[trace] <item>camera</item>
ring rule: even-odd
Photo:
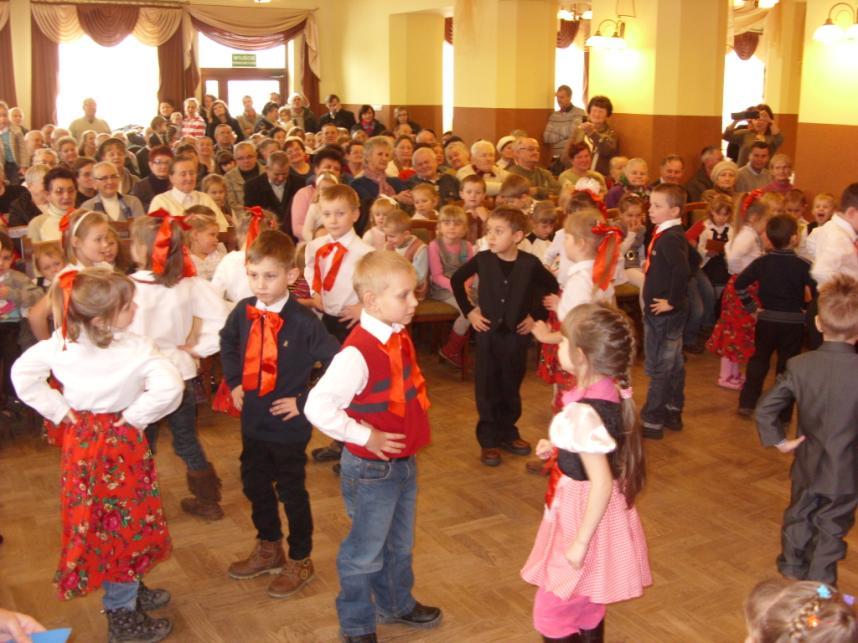
[[[731,118],[735,121],[747,120],[754,119],[758,119],[760,112],[757,110],[747,110],[741,112],[731,113]]]

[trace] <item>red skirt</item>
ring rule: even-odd
[[[744,309],[735,288],[736,274],[729,279],[723,295],[721,315],[706,346],[711,351],[734,362],[745,364],[755,351],[755,331],[756,319]],[[754,283],[749,289],[751,296],[758,308],[760,304],[758,296],[758,284]]]
[[[557,357],[559,344],[541,344],[540,349],[537,373],[543,380],[550,384],[557,384],[560,389],[569,390],[575,386],[575,377],[561,368]],[[552,332],[559,332],[561,326],[555,311],[550,311],[547,321],[547,324]]]
[[[62,550],[55,578],[60,598],[67,599],[84,595],[101,586],[104,581],[123,583],[140,579],[157,563],[170,555],[171,543],[162,506],[154,460],[142,432],[128,425],[114,426],[120,415],[77,412],[79,422],[55,427],[62,433],[58,442],[61,447],[61,492]]]

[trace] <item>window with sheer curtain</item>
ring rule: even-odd
[[[734,51],[730,51],[725,59],[722,124],[723,129],[732,122],[731,113],[743,111],[750,106],[764,102],[765,82],[765,63],[755,55],[743,61]]]
[[[586,109],[586,103],[584,99],[584,75],[585,71],[584,58],[584,50],[575,43],[567,47],[555,49],[555,79],[554,88],[564,84],[572,89],[573,104]]]
[[[159,85],[159,69],[157,48],[141,44],[134,36],[130,36],[114,47],[101,47],[86,35],[76,41],[59,44],[59,92],[57,98],[57,117],[60,125],[65,126],[82,115],[82,101],[88,97],[94,98],[98,106],[97,116],[107,121],[111,128],[118,129],[128,125],[148,126],[153,116],[157,114],[157,93]]]

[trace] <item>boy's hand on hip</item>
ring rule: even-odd
[[[240,411],[242,410],[243,404],[244,394],[243,387],[240,385],[231,390],[231,394],[232,402],[236,409]]]
[[[405,445],[402,440],[406,437],[405,434],[391,433],[382,432],[376,429],[371,429],[371,434],[369,439],[364,446],[368,450],[383,460],[388,461],[390,457],[388,453],[395,457],[404,449]]]
[[[517,333],[521,335],[525,335],[530,334],[534,326],[535,322],[533,318],[529,315],[519,323],[516,328]]]
[[[287,421],[301,414],[297,406],[297,402],[295,397],[285,397],[275,400],[270,407],[271,414],[277,416],[282,416],[282,421]]]
[[[474,329],[479,332],[483,332],[490,329],[490,321],[482,315],[480,308],[473,308],[468,314],[467,317]]]
[[[651,311],[655,314],[659,314],[669,312],[675,308],[669,303],[667,299],[654,298],[652,303],[650,307]]]
[[[795,450],[800,445],[804,442],[806,436],[801,436],[790,440],[786,440],[775,446],[781,453],[786,454],[791,452]]]

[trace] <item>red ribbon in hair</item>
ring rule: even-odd
[[[402,418],[405,414],[406,400],[405,381],[403,363],[403,353],[408,355],[411,366],[411,379],[417,391],[417,400],[424,411],[428,409],[430,404],[426,390],[425,378],[419,368],[415,356],[415,350],[411,339],[406,330],[393,333],[383,347],[388,356],[391,373],[391,379],[389,411]]]
[[[248,226],[246,237],[245,248],[249,249],[252,244],[258,236],[260,232],[260,226],[264,216],[262,208],[258,206],[244,208],[251,218],[251,220]]]
[[[585,193],[589,195],[604,218],[607,219],[609,218],[607,208],[600,194],[596,193],[589,189],[576,189],[573,193]]]
[[[740,208],[740,214],[743,222],[745,221],[748,208],[765,193],[762,188],[758,188],[746,194],[742,201]]]
[[[75,280],[79,273],[77,270],[70,270],[63,273],[59,276],[59,285],[63,294],[63,314],[61,326],[62,334],[64,341],[67,337],[68,324],[67,323],[72,291]],[[65,351],[65,341],[63,348]]]
[[[148,214],[152,217],[161,218],[162,221],[156,236],[151,255],[152,270],[154,274],[160,275],[164,273],[169,255],[172,238],[172,223],[176,222],[182,230],[189,231],[190,227],[185,216],[175,216],[163,209],[160,209]],[[196,275],[196,270],[187,247],[183,244],[182,248],[183,260],[183,270],[182,277],[191,277]]]
[[[276,383],[278,364],[278,347],[277,336],[284,322],[283,318],[279,314],[269,311],[263,311],[249,304],[246,309],[247,318],[252,324],[245,351],[245,360],[242,377],[242,388],[246,391],[259,389],[259,397],[264,396],[274,390]]]
[[[600,223],[591,228],[592,233],[602,237],[598,247],[593,269],[593,280],[602,291],[606,291],[610,285],[613,278],[616,266],[620,253],[620,247],[623,233],[620,228]],[[612,236],[614,240],[613,248],[609,247]]]

